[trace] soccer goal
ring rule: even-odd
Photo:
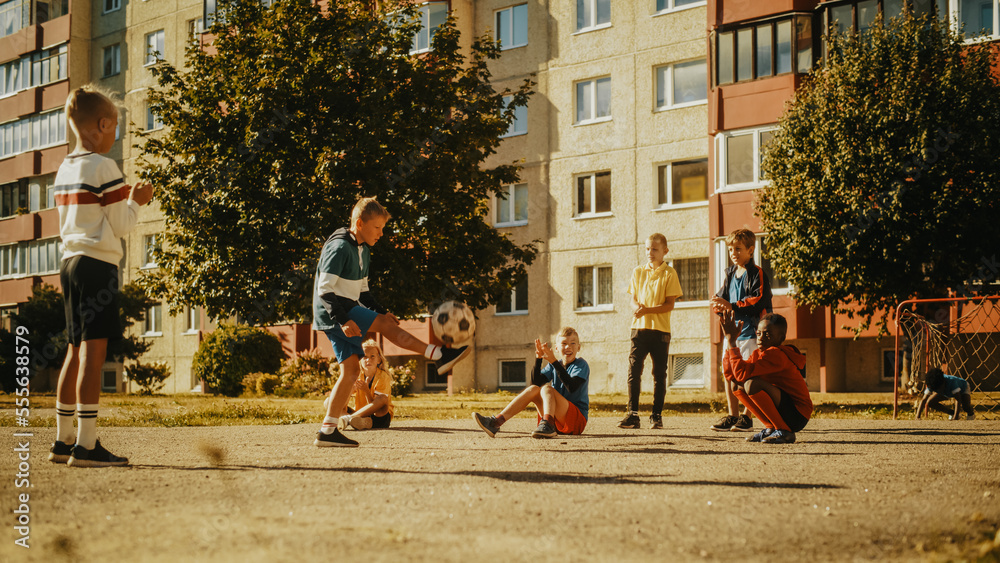
[[[923,375],[931,368],[939,367],[947,374],[963,378],[968,382],[977,414],[990,419],[1000,418],[1000,296],[983,297],[909,300],[899,304],[896,313],[896,329],[894,391],[894,418],[897,417],[900,394],[911,395],[922,392]],[[927,311],[934,310],[932,319],[916,312],[917,307]]]

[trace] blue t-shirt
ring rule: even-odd
[[[734,315],[734,321],[738,325],[741,320],[743,325],[737,340],[756,340],[756,329],[760,319],[744,314],[737,312]],[[743,280],[748,273],[744,271],[742,276],[733,275],[728,291],[729,303],[734,304],[748,297],[748,292],[745,291]]]
[[[553,388],[578,408],[586,420],[588,418],[589,408],[589,366],[586,361],[578,357],[572,362],[564,367],[570,377],[578,377],[584,379],[584,383],[573,393],[566,387],[558,377],[552,364],[548,364],[542,368],[541,373],[545,378],[552,382]]]
[[[964,379],[949,375],[944,375],[944,382],[937,392],[941,395],[947,398],[956,398],[960,395],[969,393],[968,383]],[[930,395],[933,391],[929,388],[925,388],[924,395]]]

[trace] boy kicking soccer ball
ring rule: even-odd
[[[494,438],[503,424],[533,403],[537,409],[539,424],[532,434],[533,438],[551,438],[559,434],[582,434],[587,424],[589,408],[588,384],[589,378],[589,366],[585,360],[577,356],[580,349],[579,337],[574,328],[566,327],[560,331],[557,344],[562,360],[558,360],[549,346],[535,339],[536,360],[532,373],[531,384],[514,399],[496,416],[486,417],[474,412],[472,417],[487,435]],[[548,363],[542,368],[542,359]]]
[[[324,332],[330,341],[341,370],[341,376],[332,389],[329,400],[325,403],[326,415],[313,445],[319,447],[344,446],[355,447],[359,444],[339,431],[343,424],[341,418],[361,370],[360,358],[364,357],[363,339],[369,331],[378,332],[400,347],[420,354],[437,363],[439,375],[447,373],[471,351],[465,346],[455,349],[426,344],[400,328],[398,319],[382,307],[371,294],[368,283],[370,248],[381,238],[385,225],[391,217],[387,210],[373,198],[361,198],[352,211],[350,227],[337,230],[324,244],[317,268],[313,297],[314,327]]]

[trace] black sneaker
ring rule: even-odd
[[[752,418],[748,415],[744,415],[737,416],[737,422],[731,426],[730,431],[737,432],[753,432],[753,425]]]
[[[130,463],[127,458],[116,456],[105,449],[97,439],[93,449],[86,449],[79,445],[74,445],[69,459],[67,463],[68,466],[89,468],[90,467],[126,466]]]
[[[739,418],[738,416],[730,415],[726,415],[710,427],[711,430],[722,432],[730,431],[731,428],[738,422]]]
[[[657,414],[652,414],[649,419],[651,429],[662,429],[663,427],[662,420],[662,416]]]
[[[322,432],[318,432],[315,440],[314,441],[314,445],[318,447],[358,447],[360,443],[348,437],[336,429],[329,434],[325,434]]]
[[[768,436],[762,439],[762,443],[777,444],[794,443],[796,440],[796,436],[794,432],[783,430],[776,430]]]
[[[637,415],[629,413],[619,422],[618,427],[628,429],[640,429],[640,419]]]
[[[468,346],[464,346],[459,348],[452,348],[442,347],[441,351],[442,355],[440,359],[435,361],[438,366],[437,370],[439,375],[444,375],[450,372],[457,363],[469,355],[472,349]]]
[[[557,436],[557,431],[554,424],[546,420],[542,420],[537,427],[530,435],[534,438],[552,438]]]
[[[475,412],[471,416],[482,429],[486,433],[492,438],[499,432],[500,428],[496,423],[496,417],[485,417]]]
[[[68,462],[72,453],[73,446],[57,440],[50,449],[50,453],[48,459],[50,462],[64,464]]]

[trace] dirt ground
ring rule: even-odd
[[[929,561],[977,558],[981,552],[994,562],[1000,553],[1000,481],[1000,421],[905,421],[813,420],[794,445],[746,444],[746,434],[709,432],[710,417],[670,417],[664,430],[627,431],[616,428],[614,418],[593,418],[584,436],[537,440],[529,437],[535,421],[523,415],[508,423],[494,440],[468,420],[404,421],[387,431],[352,432],[363,444],[355,449],[312,447],[316,424],[286,426],[101,429],[102,443],[133,460],[130,468],[75,469],[45,461],[55,429],[0,428],[0,507],[7,520],[0,535],[0,561],[566,561]],[[29,550],[16,545],[17,494],[29,493]],[[29,488],[18,488],[17,440],[29,442]],[[26,430],[35,436],[17,439],[13,433]]]

